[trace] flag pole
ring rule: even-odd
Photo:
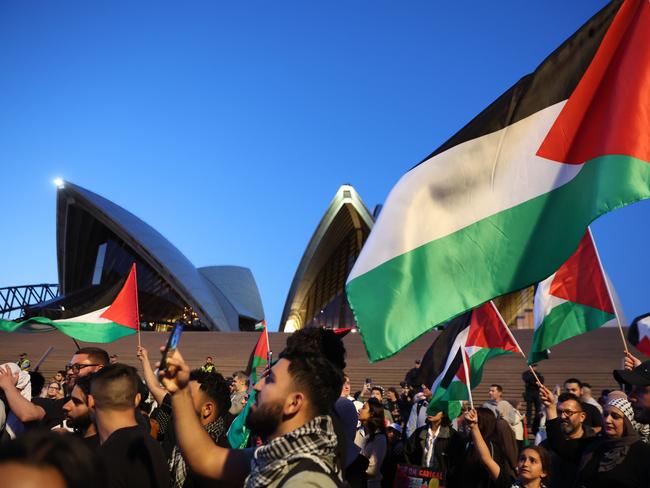
[[[596,256],[600,269],[604,279],[606,288],[608,295],[613,307],[616,320],[620,334],[624,347],[624,352],[629,355],[629,352],[627,344],[620,319],[612,293],[610,287],[608,278],[605,271],[594,239],[589,226],[588,225],[587,232],[591,240]]]
[[[34,370],[34,372],[38,372],[39,369],[42,364],[49,355],[54,349],[54,347],[53,346],[49,346],[49,347],[45,352],[40,358],[36,364]]]
[[[518,342],[505,322],[505,321],[493,301],[490,301],[502,323],[503,326],[519,350],[521,354],[528,364],[528,359]],[[540,380],[538,376],[530,364],[528,367],[532,373],[537,382],[541,384]]]
[[[474,406],[471,388],[471,379],[469,373],[469,369],[467,363],[466,354],[464,349],[465,348],[461,349],[461,353],[465,375],[467,383],[466,383],[468,394],[471,409],[474,410]]]
[[[268,349],[267,354],[267,369],[271,368],[272,357],[272,353],[268,334],[268,330],[266,322],[264,320],[264,332]]]
[[[141,329],[140,324],[139,305],[139,301],[137,291],[138,290],[137,283],[137,277],[136,264],[137,263],[133,262],[132,266],[134,277],[135,286],[136,294],[136,304],[135,302],[136,308],[137,330],[138,348],[141,348]]]

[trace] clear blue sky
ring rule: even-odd
[[[60,176],[111,199],[159,230],[196,265],[233,264],[251,267],[258,283],[270,327],[276,329],[292,277],[309,239],[339,184],[349,182],[356,187],[369,208],[383,201],[399,176],[416,164],[545,57],[603,5],[604,1],[484,2],[384,1],[270,2],[70,1],[48,2],[23,0],[0,2],[0,170],[2,186],[2,244],[0,248],[0,286],[56,281],[54,177]],[[620,294],[628,318],[650,310],[649,285],[650,202],[644,201],[599,219],[593,229],[605,265]]]

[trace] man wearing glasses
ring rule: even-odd
[[[71,359],[70,363],[66,368],[65,398],[55,399],[34,397],[31,402],[24,398],[16,387],[17,377],[11,374],[11,370],[0,370],[0,388],[4,391],[9,408],[20,421],[27,427],[38,426],[50,429],[62,423],[65,418],[65,413],[62,406],[69,400],[68,396],[74,387],[77,378],[84,377],[97,371],[109,364],[109,357],[107,352],[99,348],[89,347],[77,350]]]
[[[580,461],[579,457],[574,457],[576,452],[581,453],[588,444],[592,441],[596,434],[590,426],[585,424],[586,414],[583,408],[583,404],[575,394],[566,392],[559,395],[556,402],[555,396],[543,385],[540,389],[540,397],[545,408],[547,417],[546,422],[547,439],[540,444],[551,453],[551,478],[548,483],[549,487],[564,486],[573,486],[573,482],[576,478]],[[573,443],[581,445],[581,449],[563,449]]]

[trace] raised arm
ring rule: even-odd
[[[4,392],[9,408],[21,422],[40,421],[45,415],[45,410],[41,407],[33,403],[22,396],[20,391],[15,386],[19,375],[14,375],[9,367],[5,366],[4,368],[0,368],[0,387]]]
[[[499,465],[495,462],[490,453],[490,450],[484,440],[478,426],[478,417],[476,411],[472,409],[465,413],[465,421],[468,423],[473,442],[476,450],[482,463],[487,470],[492,480],[496,480],[499,476],[501,469]]]
[[[542,384],[538,383],[539,387],[539,391],[540,399],[544,407],[546,412],[547,420],[551,420],[558,417],[557,412],[557,400],[553,392],[548,388]]]
[[[187,463],[198,475],[227,482],[235,486],[242,486],[245,478],[250,473],[250,463],[253,453],[253,449],[239,450],[222,448],[214,443],[202,426],[195,412],[189,387],[190,370],[177,349],[167,360],[167,369],[161,373],[162,382],[165,388],[171,395],[175,430],[178,444]]]
[[[162,405],[164,397],[167,392],[160,384],[159,381],[151,367],[148,355],[148,352],[144,347],[138,346],[137,351],[137,358],[142,362],[143,374],[146,385],[154,398],[158,405]]]

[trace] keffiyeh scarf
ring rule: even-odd
[[[174,448],[170,457],[169,463],[171,478],[170,488],[182,488],[187,477],[188,468],[177,444]],[[207,432],[216,443],[219,437],[225,433],[225,423],[224,418],[220,416],[215,420],[204,427]]]
[[[615,437],[605,438],[589,446],[585,451],[581,460],[580,470],[584,469],[587,464],[595,457],[598,461],[597,472],[605,472],[613,470],[624,461],[629,451],[630,447],[641,440],[640,436],[632,423],[634,420],[634,413],[631,405],[627,399],[621,398],[610,399],[607,405],[618,408],[623,414],[624,430],[622,437]]]
[[[258,448],[255,452],[251,464],[251,473],[246,479],[244,487],[249,488],[257,488],[266,486],[281,479],[286,473],[286,468],[291,464],[304,459],[308,459],[317,464],[328,474],[333,473],[340,476],[336,458],[337,437],[334,431],[332,421],[329,416],[319,416],[301,427]]]

